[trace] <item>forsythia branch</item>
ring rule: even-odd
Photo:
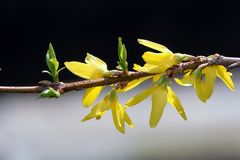
[[[47,84],[40,84],[33,86],[0,86],[0,92],[23,93],[40,93],[49,87],[51,87],[58,91],[62,94],[68,92],[76,90],[80,90],[93,87],[100,86],[115,84],[119,82],[123,82],[125,81],[129,82],[133,80],[152,75],[155,75],[152,73],[147,73],[135,71],[128,72],[128,74],[122,73],[124,72],[119,71],[115,76],[111,77],[99,78],[92,80],[84,80],[66,83],[60,82],[54,82]],[[169,77],[173,77],[177,74],[182,73],[186,70],[191,69],[195,69],[199,67],[199,66],[203,64],[212,65],[212,64],[217,65],[223,65],[229,70],[240,66],[240,58],[238,57],[229,57],[221,56],[217,54],[215,54],[215,55],[211,57],[201,56],[191,56],[191,58],[187,61],[185,61],[170,68],[165,72],[165,75]]]
[[[87,121],[94,118],[98,120],[109,110],[111,110],[114,124],[116,129],[121,133],[125,133],[125,122],[132,129],[134,125],[126,110],[131,107],[141,102],[148,97],[151,97],[152,103],[149,124],[152,128],[156,127],[162,116],[165,106],[168,103],[175,108],[180,116],[187,121],[187,117],[183,107],[178,97],[172,89],[168,78],[174,78],[175,82],[182,86],[193,86],[199,99],[204,103],[209,100],[213,92],[216,78],[220,78],[230,90],[234,91],[234,84],[232,80],[230,70],[240,66],[240,58],[236,57],[225,57],[218,54],[207,56],[195,56],[178,53],[174,53],[166,47],[160,44],[150,41],[142,39],[138,39],[138,43],[159,52],[147,51],[143,53],[142,57],[145,62],[143,66],[136,64],[133,65],[133,71],[128,71],[127,52],[126,47],[121,38],[118,38],[118,53],[117,70],[108,70],[107,64],[103,60],[88,53],[85,58],[85,62],[69,61],[64,63],[65,67],[59,68],[59,63],[52,45],[50,42],[46,57],[46,62],[49,69],[42,72],[51,75],[52,82],[45,80],[41,81],[35,86],[0,86],[0,92],[27,93],[40,93],[40,98],[46,98],[59,97],[61,94],[75,90],[85,90],[83,94],[82,103],[84,107],[89,107],[94,104],[89,113],[82,120],[82,122]],[[118,98],[118,93],[127,92],[148,79],[152,79],[152,85],[148,88],[138,93],[130,99],[124,104],[119,103]],[[84,80],[67,83],[59,81],[59,72],[66,68],[75,75],[88,80]],[[95,101],[103,89],[105,85],[111,85],[111,89],[100,102],[95,103]],[[178,74],[185,74],[180,79],[175,76]]]

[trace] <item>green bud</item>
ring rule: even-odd
[[[117,68],[121,70],[126,70],[124,71],[128,70],[127,56],[127,52],[126,47],[122,42],[122,38],[120,36],[118,39],[118,53],[119,61],[117,62],[118,64]]]
[[[54,98],[52,97],[58,98],[60,96],[60,92],[55,90],[51,87],[49,87],[49,88],[41,92],[40,96],[38,97],[41,98]]]
[[[49,43],[49,48],[47,52],[49,55],[49,59],[56,58],[55,52],[53,47],[51,43]]]
[[[59,66],[59,63],[56,57],[56,55],[53,47],[51,43],[49,45],[49,49],[47,50],[46,57],[46,61],[49,71],[43,71],[43,73],[47,73],[48,74],[52,77],[54,82],[59,82],[59,77],[58,79],[59,72],[63,69],[65,68],[62,68],[58,70]]]

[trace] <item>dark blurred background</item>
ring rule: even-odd
[[[45,62],[45,55],[49,42],[53,43],[58,58],[62,66],[64,61],[74,60],[83,61],[86,53],[89,52],[103,59],[109,64],[109,68],[115,67],[117,58],[117,37],[122,36],[127,46],[130,66],[136,62],[142,64],[141,55],[146,49],[146,48],[137,44],[137,38],[144,38],[164,44],[173,51],[197,55],[209,55],[217,52],[224,55],[231,56],[237,55],[239,50],[240,22],[240,13],[238,1],[215,1],[203,0],[199,1],[185,0],[167,0],[163,1],[135,0],[107,1],[91,0],[80,1],[44,0],[23,0],[21,1],[15,0],[0,2],[0,49],[1,54],[0,63],[0,85],[22,84],[33,84],[43,79],[47,79],[48,75],[41,74],[42,70],[47,69]],[[60,78],[63,80],[68,80],[76,77],[66,70],[61,73]]]

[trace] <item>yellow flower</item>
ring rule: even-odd
[[[82,119],[82,122],[93,118],[100,119],[103,114],[108,110],[111,109],[112,113],[113,121],[116,128],[116,129],[122,133],[126,132],[125,131],[125,122],[131,127],[129,128],[133,128],[133,123],[127,113],[125,109],[127,108],[123,106],[118,102],[118,99],[115,91],[113,89],[111,92],[106,95],[104,99],[94,106],[89,114]]]
[[[228,87],[230,89],[233,91],[234,91],[234,86],[233,82],[231,78],[231,73],[227,72],[226,68],[224,66],[220,65],[211,65],[213,66],[208,66],[206,67],[201,70],[200,71],[199,75],[195,74],[194,73],[192,70],[187,72],[183,77],[184,78],[180,79],[175,78],[175,81],[179,84],[183,86],[189,86],[194,85],[197,95],[201,101],[205,103],[211,96],[213,92],[214,88],[215,81],[218,76]]]
[[[159,80],[154,83],[154,85],[147,89],[141,92],[133,97],[127,101],[125,105],[130,107],[142,101],[151,95],[152,95],[152,108],[150,118],[150,127],[154,128],[155,127],[156,127],[158,123],[161,118],[162,114],[167,103],[167,102],[171,104],[178,112],[182,117],[185,120],[187,120],[187,118],[184,110],[176,94],[172,91],[171,87],[167,86],[166,82],[166,78],[162,77]]]
[[[134,88],[142,83],[152,77],[153,76],[148,76],[146,77],[145,77],[133,80],[127,83],[127,87],[126,85],[125,87],[121,89],[120,87],[117,91],[119,93],[121,93],[126,92]]]
[[[84,122],[93,118],[100,119],[101,119],[101,118],[106,112],[106,111],[110,109],[109,106],[110,106],[110,102],[109,99],[110,95],[108,93],[103,100],[102,100],[98,103],[92,108],[90,113],[82,119],[82,122]]]
[[[150,73],[162,73],[166,71],[169,68],[176,64],[177,64],[183,60],[183,58],[187,56],[188,55],[182,54],[175,54],[172,52],[166,47],[160,44],[146,40],[142,39],[138,39],[138,42],[143,45],[158,51],[161,53],[156,53],[148,51],[143,54],[142,57],[146,64],[142,67],[136,64],[134,64],[134,68],[132,69],[139,71]]]
[[[77,76],[87,79],[92,79],[101,78],[105,76],[105,75],[108,71],[106,63],[100,59],[88,53],[85,59],[85,62],[87,63],[77,62],[76,61],[66,62],[64,63],[67,69]],[[103,86],[97,86],[99,87],[95,87],[87,89],[84,94],[82,102],[85,107],[87,107],[91,105],[95,100],[98,96],[103,88]]]

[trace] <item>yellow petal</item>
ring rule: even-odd
[[[205,67],[202,71],[203,74],[205,74],[204,88],[204,92],[206,99],[209,99],[211,96],[213,92],[216,78],[217,74],[216,76],[216,70],[215,66],[207,66],[209,67]]]
[[[233,91],[234,91],[234,84],[231,78],[231,73],[227,72],[226,68],[224,66],[218,65],[216,66],[217,70],[217,76],[222,79],[222,80],[229,88],[230,89]]]
[[[146,62],[142,68],[146,68],[147,69],[149,73],[164,73],[167,69],[171,67],[171,66],[164,65],[160,65],[156,66],[158,65],[154,65],[147,63]]]
[[[138,43],[150,48],[154,49],[161,52],[171,52],[168,48],[160,44],[147,40],[142,39],[138,39]]]
[[[141,67],[140,65],[136,64],[134,64],[133,69],[137,71],[140,71]]]
[[[99,119],[103,116],[102,115],[106,113],[106,111],[102,111],[104,112],[99,112],[97,113],[91,112],[80,121],[83,122],[84,122],[93,118]]]
[[[123,131],[124,134],[125,130],[125,119],[124,114],[125,116],[124,111],[125,111],[122,105],[118,102],[117,103],[118,115],[119,123]]]
[[[84,117],[81,121],[82,122],[84,122],[91,119],[96,117],[96,114],[94,112],[90,112],[89,114]]]
[[[109,106],[108,107],[103,99],[102,101],[101,101],[92,108],[90,113],[81,120],[83,122],[96,117],[99,115],[100,115],[102,116],[106,111],[110,109]]]
[[[176,110],[177,108],[178,113],[181,115],[184,120],[187,120],[187,118],[183,107],[182,106],[180,101],[178,97],[172,90],[169,86],[167,87],[168,93],[167,100]]]
[[[201,76],[195,80],[194,87],[196,90],[197,95],[200,100],[205,103],[207,101],[207,97],[206,99],[204,88],[205,90],[204,86],[204,82],[201,80]]]
[[[122,108],[124,113],[124,119],[125,121],[129,126],[131,128],[135,127],[134,126],[134,125],[129,116],[125,110],[126,109]]]
[[[165,89],[161,86],[157,86],[153,92],[152,97],[152,108],[150,118],[150,127],[154,128],[155,127],[156,127],[158,123],[161,118],[163,112],[167,102],[167,90]]]
[[[110,99],[110,94],[109,93],[104,97],[103,102],[106,106],[110,107],[111,104]]]
[[[111,107],[113,119],[114,124],[116,128],[116,129],[122,133],[126,132],[125,131],[124,124],[124,119],[121,109],[120,110],[119,106],[117,102],[113,103],[112,101]]]
[[[170,52],[158,53],[149,52],[145,52],[142,56],[142,57],[146,63],[152,64],[153,65],[166,66],[170,67],[174,65],[175,63],[176,65],[176,59],[175,55]]]
[[[80,62],[73,61],[71,62],[66,62],[64,63],[67,69],[73,73],[74,74],[80,77],[87,79],[91,79],[103,77],[103,72],[98,68],[96,68],[96,66],[89,64],[82,63]]]
[[[103,88],[103,86],[100,86],[96,87],[90,88],[86,90],[83,96],[83,98],[82,102],[85,107],[89,107],[91,104],[92,106],[92,104],[99,95],[100,93]]]
[[[161,75],[162,74],[156,74],[158,75],[154,75],[152,79],[153,83],[154,83],[160,79]]]
[[[135,63],[133,69],[137,71],[140,71],[148,73],[163,73],[169,68],[171,67],[167,66],[162,66],[152,65],[147,63],[142,67],[138,65],[136,64]]]
[[[132,106],[142,101],[147,98],[147,97],[151,95],[155,88],[155,86],[153,86],[139,93],[127,101],[125,105],[128,106]]]
[[[97,57],[94,56],[89,53],[87,53],[87,55],[85,59],[85,61],[86,63],[94,65],[98,68],[105,72],[107,71],[107,64],[103,61]]]
[[[107,112],[105,111],[101,112],[100,111],[97,115],[96,113],[96,120],[102,119],[100,118]]]
[[[177,83],[182,86],[190,86],[194,84],[195,78],[193,73],[192,75],[192,71],[190,71],[188,72],[184,75],[182,79],[174,78],[174,79],[176,82]]]
[[[122,89],[118,89],[117,92],[119,93],[126,92],[132,89],[142,83],[146,80],[152,77],[150,76],[146,77],[145,77],[133,80],[133,81],[128,82],[127,86]]]

